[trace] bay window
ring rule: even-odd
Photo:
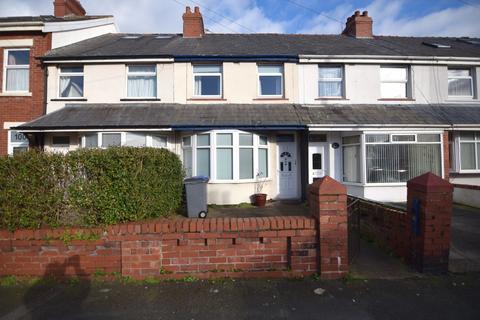
[[[448,68],[448,96],[453,97],[473,97],[473,83],[472,70],[469,68]]]
[[[183,137],[183,159],[185,171],[192,175],[200,175],[207,176],[213,181],[240,181],[253,181],[257,176],[268,177],[268,137],[239,131],[213,131],[215,132],[205,133]],[[191,167],[193,162],[195,166]]]
[[[259,83],[259,96],[266,96],[279,97],[283,96],[283,65],[258,65]]]
[[[340,66],[319,66],[318,96],[322,98],[339,98],[343,97],[343,68]]]
[[[476,132],[461,132],[459,137],[460,149],[460,170],[480,170],[480,133]]]
[[[4,92],[29,92],[29,81],[30,49],[6,49],[4,57]]]
[[[404,66],[381,66],[380,70],[381,90],[381,98],[392,99],[403,99],[408,97],[408,83],[409,79],[408,68]]]
[[[431,172],[441,177],[442,175],[441,139],[440,134],[422,134],[365,134],[366,164],[366,183],[402,183],[422,174],[427,172]]]
[[[157,95],[157,80],[156,65],[131,65],[127,67],[127,98],[155,98]]]
[[[194,96],[204,97],[202,96],[211,97],[221,97],[222,93],[222,66],[218,65],[193,65],[194,83]]]
[[[59,98],[78,98],[83,97],[84,93],[84,72],[82,66],[76,66],[72,67],[61,67],[59,74]]]
[[[360,135],[354,136],[347,136],[342,138],[343,166],[343,181],[353,183],[361,183],[361,170],[360,151],[361,153]]]

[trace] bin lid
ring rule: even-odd
[[[196,176],[192,177],[184,179],[184,183],[187,184],[203,183],[207,183],[209,181],[209,177],[203,176]]]

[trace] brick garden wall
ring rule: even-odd
[[[89,276],[100,270],[110,273],[115,272],[136,278],[152,276],[163,278],[177,278],[192,274],[200,278],[225,276],[242,277],[270,276],[272,277],[309,275],[317,272],[318,237],[315,218],[293,217],[198,219],[167,219],[153,223],[116,225],[103,229],[19,230],[14,232],[0,231],[0,275],[35,276],[51,275],[58,276]],[[70,236],[80,233],[84,236]],[[93,240],[75,240],[88,238]]]

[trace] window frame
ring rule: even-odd
[[[126,70],[125,87],[125,99],[128,100],[158,99],[158,68],[157,64],[126,64],[125,66]],[[153,96],[129,96],[128,93],[128,84],[129,76],[149,76],[154,77],[155,81],[155,95]],[[132,73],[129,71],[131,66],[142,67],[149,67],[154,66],[155,70],[155,72],[154,73],[150,72],[146,72]]]
[[[318,79],[317,84],[317,97],[321,99],[340,99],[345,98],[345,72],[344,65],[338,64],[329,65],[327,64],[319,64],[317,70],[317,75]],[[320,82],[340,82],[341,88],[341,94],[338,96],[324,96],[320,95]],[[320,75],[320,69],[323,68],[335,68],[335,67],[340,69],[341,73],[341,78],[321,78]]]
[[[2,92],[7,93],[20,94],[31,93],[30,86],[30,75],[31,67],[30,69],[31,52],[31,48],[20,47],[18,48],[4,48],[3,67]],[[7,69],[28,69],[28,86],[27,90],[7,90]],[[11,51],[29,51],[29,65],[8,65],[8,53]]]
[[[284,81],[285,66],[282,62],[282,64],[257,64],[257,94],[259,98],[285,98]],[[260,77],[263,76],[280,76],[281,82],[280,80],[281,86],[281,93],[278,95],[263,95],[261,91],[261,82]],[[260,67],[263,66],[281,66],[282,70],[282,72],[278,73],[274,72],[262,73],[260,71]]]
[[[17,148],[22,148],[26,147],[28,151],[29,147],[29,141],[26,135],[16,130],[10,130],[10,128],[7,132],[8,136],[7,142],[8,154],[9,156],[13,156],[14,154],[14,149]],[[14,142],[12,141],[11,136],[13,132],[16,132],[25,136],[26,140],[27,141],[23,141],[19,142],[18,141]]]
[[[120,147],[128,147],[126,144],[126,137],[127,133],[140,133],[145,134],[146,138],[146,146],[140,146],[137,148],[145,147],[170,149],[170,145],[169,136],[162,131],[156,131],[152,132],[137,130],[139,131],[98,131],[86,132],[82,134],[81,139],[81,145],[80,143],[81,148],[86,148],[86,135],[92,135],[97,134],[97,146],[92,148],[96,148],[105,149],[109,147],[102,147],[103,141],[103,134],[121,134],[121,143]],[[154,147],[152,141],[152,136],[160,136],[166,138],[166,147]]]
[[[380,100],[404,100],[412,98],[411,81],[412,81],[411,74],[411,70],[410,66],[406,65],[380,65],[379,73],[380,87]],[[392,97],[384,96],[382,92],[382,83],[390,83],[397,84],[401,83],[405,85],[405,97]],[[382,80],[382,69],[388,69],[386,68],[393,69],[405,69],[406,73],[405,72],[406,78],[405,80]]]
[[[223,98],[223,64],[192,64],[192,97],[195,98],[201,98],[199,99],[206,98],[219,98]],[[197,94],[195,91],[196,86],[195,83],[195,78],[197,75],[200,76],[218,76],[219,78],[219,95],[215,95]],[[197,66],[219,66],[220,68],[220,72],[195,72],[195,67]]]
[[[480,146],[480,132],[476,131],[471,131],[474,135],[474,139],[472,140],[462,140],[461,133],[461,131],[458,135],[458,163],[458,173],[479,173],[480,171],[480,164],[478,160],[480,149],[479,144]],[[462,143],[465,144],[469,143],[473,143],[475,151],[474,154],[475,169],[463,169],[462,166]]]
[[[197,164],[197,148],[209,148],[210,152],[210,178],[209,183],[252,183],[257,182],[257,175],[259,171],[259,149],[267,149],[267,169],[270,169],[271,157],[269,149],[270,149],[270,140],[267,134],[237,130],[233,129],[231,130],[214,130],[206,132],[190,133],[181,136],[182,142],[182,153],[186,149],[191,149],[192,153],[191,164],[192,162],[192,176],[198,176],[196,162]],[[217,179],[217,149],[228,148],[233,148],[232,160],[233,179]],[[253,148],[253,178],[245,179],[240,179],[240,167],[239,163],[240,151],[241,148]],[[231,146],[218,145],[217,140],[217,134],[232,134],[233,141]],[[240,134],[252,134],[253,138],[253,146],[241,146],[239,142]],[[208,134],[210,135],[210,146],[197,146],[197,135]],[[191,145],[186,147],[183,143],[183,138],[190,137],[191,139]],[[267,145],[260,145],[260,137],[267,137]],[[271,170],[267,170],[268,175],[261,179],[271,180]]]
[[[57,87],[57,99],[64,100],[75,100],[84,99],[85,97],[85,72],[84,65],[75,65],[69,66],[62,65],[58,66]],[[63,76],[78,76],[76,77],[82,76],[83,79],[82,96],[74,97],[63,97],[61,96],[60,87],[60,78]],[[81,73],[69,72],[62,72],[62,67],[79,67],[83,68]]]
[[[363,132],[361,140],[362,144],[362,157],[361,162],[363,174],[362,181],[362,186],[405,186],[407,182],[392,182],[382,183],[384,182],[376,183],[372,183],[367,181],[367,154],[366,150],[368,145],[382,145],[389,144],[393,145],[410,144],[425,144],[440,145],[440,161],[441,177],[443,178],[445,174],[444,157],[443,132],[434,131],[406,132],[399,132],[377,131],[371,131],[367,132]],[[366,142],[366,135],[372,135],[374,134],[380,134],[389,135],[389,142]],[[420,134],[435,134],[440,136],[440,140],[435,142],[418,142],[417,136]],[[392,141],[392,137],[397,135],[415,135],[415,142],[411,141],[400,142],[396,142]]]
[[[475,91],[474,93],[475,88],[474,83],[474,71],[472,67],[462,67],[450,66],[448,67],[447,68],[447,96],[449,99],[454,98],[462,98],[473,99],[475,96]],[[469,79],[470,81],[470,85],[471,95],[451,95],[449,94],[448,81],[451,79]],[[456,76],[450,77],[449,72],[451,70],[468,70],[469,72],[469,76],[467,77]]]
[[[358,186],[364,184],[364,178],[365,174],[364,173],[365,169],[364,162],[364,151],[363,147],[364,143],[364,134],[358,133],[357,134],[345,135],[341,137],[342,159],[342,182],[345,184]],[[360,170],[359,174],[360,178],[359,181],[346,181],[344,175],[344,147],[348,147],[351,146],[359,146],[359,170]],[[344,143],[343,138],[347,137],[359,137],[358,142],[350,143]]]

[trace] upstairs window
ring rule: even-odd
[[[403,66],[399,67],[383,66],[380,69],[381,91],[381,98],[392,99],[404,99],[408,97],[408,68]]]
[[[84,79],[83,66],[76,66],[72,67],[61,67],[59,75],[59,97],[64,98],[76,98],[83,97],[84,93]]]
[[[259,83],[259,96],[282,97],[283,95],[283,65],[258,65]]]
[[[220,97],[222,94],[222,66],[218,65],[193,65],[194,81],[194,96],[201,97]]]
[[[339,98],[343,97],[343,68],[340,66],[320,66],[319,69],[318,96],[322,98]]]
[[[448,96],[453,97],[473,97],[473,79],[471,69],[465,68],[448,68]]]
[[[9,49],[5,50],[4,77],[4,91],[9,92],[29,92],[29,67],[30,53],[29,49]]]
[[[155,65],[146,65],[142,66],[138,65],[132,65],[127,67],[127,97],[132,98],[155,98],[157,95],[157,74]]]

